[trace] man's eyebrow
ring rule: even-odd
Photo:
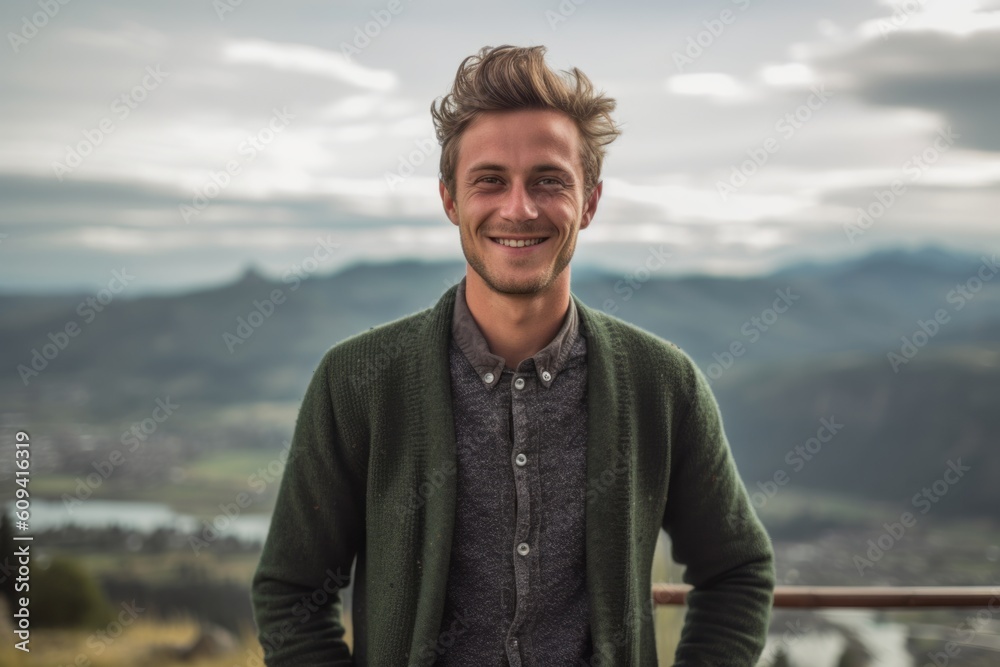
[[[564,174],[571,177],[573,173],[561,166],[553,164],[544,164],[537,166],[532,170],[535,172],[558,172]]]
[[[508,171],[506,167],[500,164],[494,163],[483,163],[472,166],[469,170],[469,174],[480,171],[491,171],[504,172]],[[542,164],[534,167],[531,171],[536,173],[541,172],[559,172],[572,177],[572,172],[561,166],[553,164]]]
[[[470,173],[478,171],[506,171],[506,167],[502,165],[494,163],[482,163],[477,165],[472,166],[469,170]]]

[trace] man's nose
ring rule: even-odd
[[[519,222],[537,218],[537,208],[531,194],[523,182],[515,181],[510,186],[504,198],[500,213],[502,217],[513,222]]]

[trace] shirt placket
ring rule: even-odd
[[[531,378],[531,360],[524,364],[530,368],[522,368],[512,374],[510,386],[511,396],[511,440],[512,446],[510,460],[514,475],[516,506],[516,525],[513,543],[511,547],[514,566],[516,595],[515,614],[507,635],[506,648],[510,667],[523,667],[522,655],[528,638],[523,631],[531,614],[532,597],[531,580],[532,563],[538,554],[531,532],[532,497],[530,491],[531,485],[529,476],[532,455],[530,443],[527,414],[527,402],[534,388]]]

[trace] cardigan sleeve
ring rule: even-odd
[[[683,581],[693,586],[687,597],[687,611],[675,657],[675,667],[691,667],[708,665],[753,667],[762,653],[770,620],[775,580],[773,547],[765,529],[755,513],[744,485],[739,476],[724,430],[719,408],[706,379],[696,365],[689,360],[692,398],[676,432],[676,441],[672,443],[670,478],[663,527],[671,538],[671,553],[676,562],[686,566]]]
[[[363,477],[338,432],[330,388],[330,350],[312,376],[299,412],[266,541],[252,581],[251,599],[259,639],[265,651],[265,663],[270,667],[344,667],[355,664],[344,638],[345,629],[340,619],[342,608],[340,590],[348,584],[353,561],[363,537],[364,498]]]

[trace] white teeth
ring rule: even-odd
[[[511,247],[524,247],[538,244],[546,239],[534,239],[526,241],[522,240],[516,240],[518,241],[503,239],[495,239],[493,240],[499,243]]]

